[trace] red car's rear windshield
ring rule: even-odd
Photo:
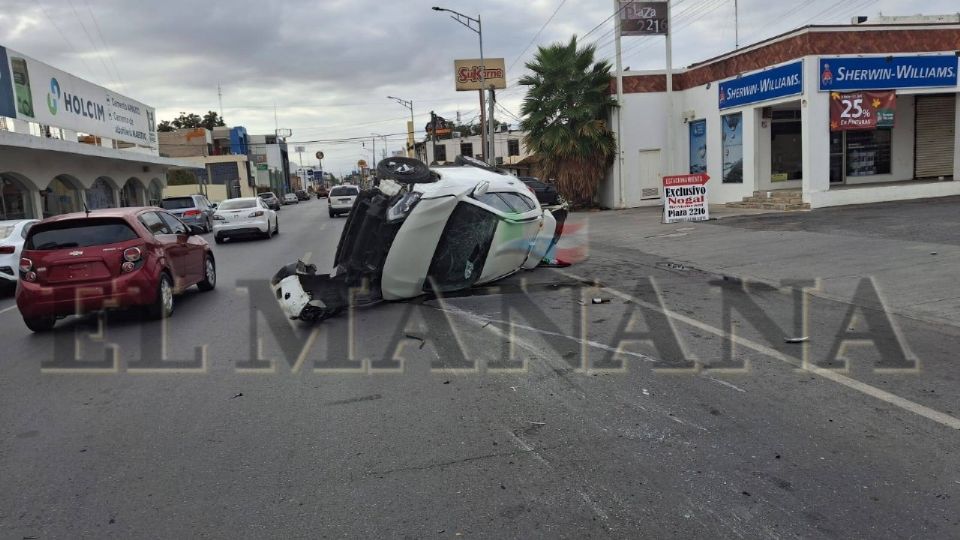
[[[76,247],[86,247],[111,244],[124,242],[138,238],[137,233],[129,226],[125,220],[118,218],[89,218],[85,219],[62,221],[35,225],[30,231],[25,244],[25,250],[52,250]]]

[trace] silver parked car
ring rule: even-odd
[[[171,197],[164,198],[161,202],[161,207],[167,210],[187,225],[192,225],[199,226],[205,232],[210,232],[212,229],[212,218],[215,208],[205,196],[197,194],[194,195]]]

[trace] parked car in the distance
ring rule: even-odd
[[[518,177],[535,195],[539,203],[544,206],[550,206],[560,204],[559,195],[554,185],[551,183],[544,182],[534,177]]]
[[[317,188],[316,194],[318,199],[325,198],[328,196],[328,190],[326,186],[322,185]]]
[[[31,226],[26,238],[18,267],[20,282],[16,295],[16,302],[27,327],[38,333],[51,329],[58,318],[108,309],[144,306],[152,317],[164,318],[173,313],[175,296],[195,284],[203,291],[212,290],[216,284],[216,263],[212,252],[196,226],[188,226],[161,208],[139,207],[99,210],[61,215],[45,219]]]
[[[273,192],[263,192],[258,195],[266,204],[271,210],[280,210],[281,202]]]
[[[299,199],[296,194],[292,193],[288,193],[283,196],[282,203],[283,205],[294,204],[299,204]]]
[[[359,187],[351,185],[342,185],[333,187],[330,191],[328,198],[328,211],[331,218],[343,213],[349,213],[353,206],[359,191]]]
[[[209,232],[212,228],[212,216],[214,212],[214,207],[205,196],[197,194],[192,195],[164,198],[161,202],[161,207],[167,210],[187,225],[196,225],[202,228],[205,232]]]
[[[18,277],[17,272],[18,263],[24,242],[29,229],[38,220],[25,219],[21,220],[0,221],[0,292],[11,290],[16,287]]]
[[[298,200],[303,201],[307,201],[311,198],[307,191],[303,190],[297,190],[295,193]]]
[[[264,236],[268,238],[279,232],[278,216],[276,211],[268,207],[262,197],[248,197],[225,200],[219,205],[213,217],[214,228],[213,230],[216,243],[221,243],[227,239],[245,236]]]

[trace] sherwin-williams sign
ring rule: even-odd
[[[798,61],[793,63],[780,66],[761,72],[745,75],[739,78],[721,82],[719,86],[719,108],[724,109],[778,98],[803,93],[803,61]]]
[[[896,96],[894,91],[884,91],[882,92],[857,92],[847,93],[831,92],[830,97],[830,131],[870,130],[878,128],[894,128]]]
[[[858,90],[908,88],[929,87],[956,87],[958,82],[958,57],[952,53],[948,55],[869,57],[820,57],[819,62],[819,91]]]
[[[157,144],[155,109],[102,87],[93,84],[12,50],[5,48],[6,58],[0,58],[0,114],[15,118],[154,148]],[[12,89],[16,106],[14,115],[3,105],[4,95]]]

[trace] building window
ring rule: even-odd
[[[520,147],[519,140],[515,139],[508,139],[508,156],[520,156]]]
[[[210,183],[220,185],[228,185],[233,181],[238,179],[238,170],[236,162],[226,162],[224,163],[215,163],[209,164],[210,176]]]
[[[742,112],[721,116],[722,125],[723,183],[743,183]]]
[[[877,129],[866,131],[849,131],[845,132],[846,144],[846,176],[865,176],[885,174],[891,174],[891,129]]]
[[[435,147],[435,157],[434,162],[447,162],[446,151],[446,145],[440,144]]]
[[[472,143],[460,143],[460,154],[464,156],[468,156],[468,157],[473,155],[473,147]]]

